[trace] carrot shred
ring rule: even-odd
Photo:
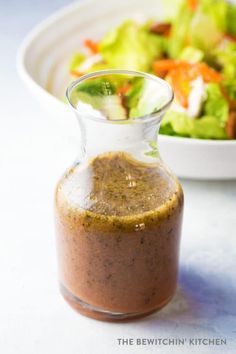
[[[155,72],[156,76],[160,77],[161,78],[165,78],[166,74],[167,76],[168,71],[166,70],[156,70]]]
[[[74,70],[70,70],[70,74],[77,77],[80,77],[84,75],[84,73]]]
[[[222,79],[222,75],[218,72],[212,68],[210,67],[205,63],[198,63],[194,64],[179,60],[165,59],[162,60],[154,61],[153,66],[154,72],[157,74],[164,71],[170,72],[173,70],[181,69],[180,73],[182,77],[183,75],[190,80],[194,80],[197,76],[201,75],[206,82],[212,81],[215,82],[220,82]]]
[[[188,6],[190,10],[194,12],[194,10],[195,12],[197,8],[199,3],[199,0],[188,0]]]
[[[173,88],[176,96],[181,105],[186,108],[188,107],[189,84],[188,78],[186,76],[183,69],[177,69],[170,72],[170,77]]]
[[[132,86],[129,84],[125,84],[127,85],[122,86],[117,89],[117,94],[122,95],[122,94],[126,94],[130,89]]]
[[[98,43],[90,39],[86,39],[85,41],[84,39],[84,45],[90,50],[92,54],[97,54],[98,52]]]
[[[158,60],[153,63],[153,68],[156,75],[160,76],[164,73],[170,77],[173,87],[175,93],[177,98],[182,106],[188,108],[188,99],[190,88],[190,82],[195,79],[199,76],[201,76],[205,82],[214,82],[219,83],[222,79],[222,75],[218,72],[206,64],[202,62],[198,63],[191,63],[184,61],[180,60],[166,59]]]
[[[164,71],[169,71],[175,69],[179,67],[188,67],[189,65],[189,63],[183,61],[170,59],[161,59],[163,60],[158,60],[153,63],[153,68],[155,72]]]
[[[189,73],[193,75],[193,79],[200,75],[202,76],[204,81],[207,82],[215,82],[217,83],[221,81],[222,79],[222,75],[218,72],[210,67],[205,63],[199,63],[195,65],[194,64]]]

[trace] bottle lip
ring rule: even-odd
[[[170,84],[166,81],[152,74],[146,73],[139,71],[120,69],[110,69],[108,70],[102,70],[96,71],[86,74],[82,76],[78,79],[72,82],[68,87],[66,91],[66,97],[69,104],[76,113],[80,113],[77,108],[71,101],[70,96],[73,89],[81,83],[89,79],[102,76],[109,75],[123,75],[141,77],[145,78],[145,79],[154,81],[163,87],[166,92],[167,102],[157,110],[149,114],[138,117],[131,119],[127,119],[123,120],[117,119],[108,120],[95,115],[86,115],[86,119],[94,120],[106,124],[122,124],[145,123],[150,121],[155,120],[161,121],[162,115],[168,108],[171,104],[174,98],[174,93],[172,88]]]

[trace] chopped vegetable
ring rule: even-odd
[[[197,7],[199,3],[199,1],[197,0],[188,0],[188,5],[191,11],[196,11]]]
[[[126,84],[118,88],[117,93],[120,94],[126,94],[132,87],[132,85],[128,83],[126,83]]]
[[[80,53],[75,53],[72,57],[70,63],[70,68],[69,68],[71,72],[76,72],[78,68],[83,62],[85,59],[85,55]]]
[[[231,100],[231,105],[235,105],[236,103],[236,78],[232,79],[233,80],[227,79],[223,80],[222,84],[224,89],[225,90],[227,95],[228,95],[228,99]]]
[[[187,112],[190,118],[194,119],[198,117],[202,110],[203,104],[206,98],[206,86],[201,76],[200,75],[197,79],[191,82],[191,89],[190,93],[188,97],[188,108]]]
[[[199,49],[190,46],[186,46],[180,54],[179,59],[185,61],[186,61],[193,64],[193,63],[197,63],[202,61],[204,58],[204,52]]]
[[[77,92],[83,92],[87,93],[91,96],[105,96],[112,95],[116,93],[116,89],[112,83],[110,81],[99,78],[96,78],[90,81],[86,81],[80,84],[77,89]]]
[[[227,6],[226,1],[216,0],[201,0],[197,9],[194,13],[189,30],[189,38],[191,45],[204,51],[208,55],[213,48],[220,42],[226,30]]]
[[[209,83],[206,88],[207,98],[204,104],[203,111],[205,115],[209,116],[213,116],[218,119],[222,126],[223,127],[227,120],[229,111],[228,103],[223,95],[221,90],[218,84],[214,83]]]
[[[212,116],[204,116],[200,119],[192,120],[189,119],[187,114],[173,111],[169,111],[165,116],[161,125],[160,133],[164,134],[169,133],[168,135],[178,135],[186,137],[198,138],[203,139],[227,139],[227,135],[225,129],[221,125],[219,121],[216,117]]]
[[[236,9],[235,5],[231,4],[228,4],[227,11],[227,24],[226,22],[227,28],[227,33],[233,36],[234,37],[236,37]]]
[[[159,35],[163,35],[168,37],[170,34],[171,28],[171,24],[169,23],[161,23],[160,22],[152,24],[151,28],[150,29],[151,32]]]
[[[217,120],[215,116],[204,116],[200,119],[198,119],[194,120],[194,125],[190,136],[193,138],[210,139],[223,139],[221,140],[227,139],[227,135],[225,130],[221,123]]]
[[[230,79],[234,79],[236,76],[236,43],[227,43],[223,46],[221,48],[217,48],[214,54],[216,62],[222,67],[222,72],[225,77],[226,78]]]
[[[154,59],[160,57],[163,51],[163,39],[147,30],[145,26],[141,26],[133,21],[126,21],[121,26],[106,34],[100,44],[99,49],[105,61],[113,68],[123,68],[144,71],[149,71],[152,63]]]
[[[84,45],[90,50],[92,54],[97,54],[98,52],[98,45],[99,47],[98,43],[97,43],[90,39],[86,39],[84,42]]]
[[[167,50],[168,54],[169,57],[174,59],[178,58],[178,57],[186,45],[190,45],[188,35],[193,15],[192,11],[187,7],[186,8],[185,3],[183,3],[181,7],[180,6],[179,11],[177,15],[172,24],[171,33],[169,39]]]
[[[189,69],[189,63],[184,61],[169,59],[161,59],[163,60],[158,60],[153,63],[153,68],[156,74],[157,73],[160,71],[164,71],[162,70],[168,71],[179,68],[184,68],[188,67]]]

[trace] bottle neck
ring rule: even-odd
[[[157,119],[146,122],[134,121],[127,123],[122,122],[120,123],[106,123],[82,117],[78,117],[80,127],[81,139],[80,137],[81,147],[81,159],[92,158],[107,152],[116,152],[120,151],[128,153],[138,160],[149,162],[155,162],[154,158],[160,158],[157,149],[157,141],[160,124],[160,119]]]

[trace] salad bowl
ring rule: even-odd
[[[167,6],[170,1],[163,2],[154,0],[148,0],[148,4],[142,0],[117,1],[113,0],[105,3],[93,0],[73,4],[59,11],[39,25],[26,37],[18,51],[17,65],[20,76],[31,92],[52,115],[63,129],[73,135],[73,116],[63,100],[66,88],[71,80],[68,71],[69,63],[73,54],[78,51],[85,38],[92,38],[96,41],[103,37],[104,33],[128,18],[134,18],[138,21],[154,17],[158,20],[165,18],[167,14],[171,16],[170,11],[174,11],[174,6]],[[160,134],[158,144],[161,156],[174,173],[182,178],[201,179],[236,179],[236,140],[219,140],[201,139],[164,135]]]

